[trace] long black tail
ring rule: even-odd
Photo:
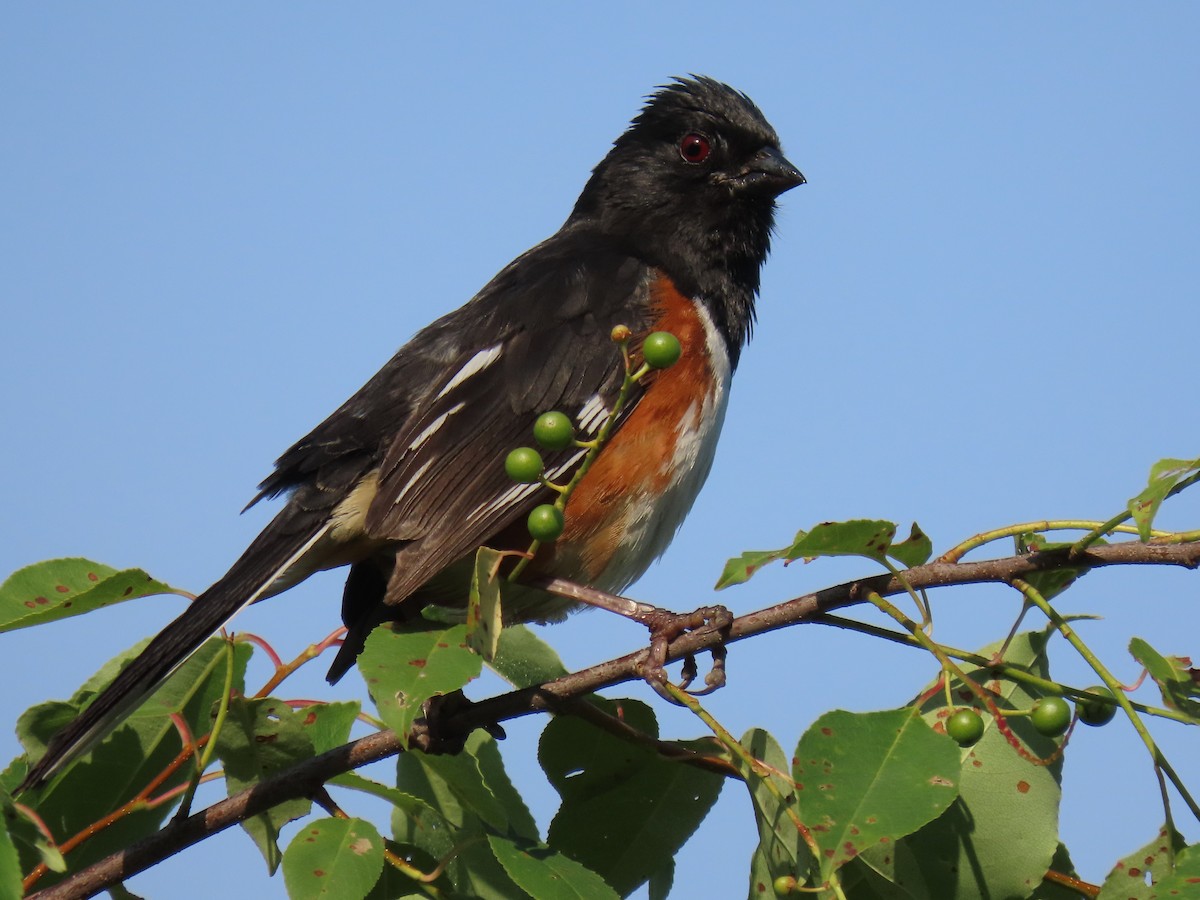
[[[328,520],[290,504],[260,534],[224,577],[195,599],[182,614],[164,628],[137,658],[124,668],[79,716],[53,738],[43,756],[30,770],[16,793],[42,784],[108,734],[205,641],[245,607],[266,595],[273,582],[299,562],[327,532]]]

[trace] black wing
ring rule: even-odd
[[[436,386],[428,390],[386,451],[379,472],[379,486],[366,519],[369,536],[402,542],[387,595],[388,604],[398,603],[448,565],[463,557],[527,513],[543,488],[514,484],[504,472],[504,457],[514,447],[530,443],[532,423],[540,413],[557,408],[576,421],[586,412],[595,428],[618,395],[624,371],[619,351],[609,336],[614,325],[625,324],[636,332],[648,326],[650,271],[645,263],[567,232],[535,248],[508,267],[468,305],[430,328],[420,339],[446,344],[449,335],[465,336],[457,356]],[[583,452],[574,448],[544,456],[551,475],[579,461]],[[625,412],[636,406],[636,393]]]

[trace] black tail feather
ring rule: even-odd
[[[288,506],[271,522],[224,577],[196,598],[183,613],[164,628],[137,658],[124,668],[78,717],[52,739],[44,755],[33,765],[16,793],[41,785],[113,730],[128,713],[148,697],[181,663],[248,604],[262,597],[272,583],[298,561],[324,533],[326,520]]]

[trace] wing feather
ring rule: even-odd
[[[441,569],[474,550],[549,497],[547,488],[514,485],[504,472],[504,458],[510,449],[530,442],[533,422],[541,412],[559,408],[573,417],[600,402],[612,406],[624,375],[620,355],[608,336],[614,324],[626,324],[636,331],[646,326],[651,271],[644,263],[611,251],[576,247],[536,257],[538,247],[502,273],[465,310],[478,305],[481,319],[507,323],[498,341],[496,327],[482,329],[476,340],[463,342],[456,359],[443,367],[446,377],[428,390],[389,445],[380,467],[379,488],[367,514],[367,530],[371,537],[401,542],[387,602],[399,603]],[[547,470],[575,465],[584,455],[575,447],[545,455]],[[500,353],[486,365],[472,364],[496,345]],[[558,252],[572,249],[578,264],[565,267]],[[636,406],[636,394],[626,410]]]

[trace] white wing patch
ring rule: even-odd
[[[409,445],[409,451],[416,451],[443,426],[449,417],[458,412],[465,406],[465,403],[460,402],[436,418],[424,429],[417,436]]]
[[[552,481],[571,469],[580,461],[588,450],[581,448],[566,461],[547,471],[547,478]]]
[[[475,520],[483,517],[496,510],[508,505],[518,503],[540,488],[540,484],[515,484],[495,499],[478,507],[468,515],[468,520]]]
[[[476,520],[508,505],[515,505],[539,489],[542,485],[536,484],[515,484],[501,495],[493,500],[478,507],[468,515],[468,520]],[[587,451],[581,448],[566,461],[547,471],[546,475],[550,480],[554,480],[572,468],[583,456]]]
[[[435,399],[439,399],[446,395],[473,376],[485,370],[500,358],[502,351],[502,344],[497,344],[475,353],[438,393]]]
[[[595,394],[588,400],[580,410],[578,417],[580,428],[588,434],[594,434],[600,427],[609,414],[609,410],[600,394]]]
[[[410,489],[419,482],[424,473],[433,465],[434,459],[429,459],[419,467],[417,471],[411,476],[404,486],[396,495],[393,500],[393,506],[398,505]]]

